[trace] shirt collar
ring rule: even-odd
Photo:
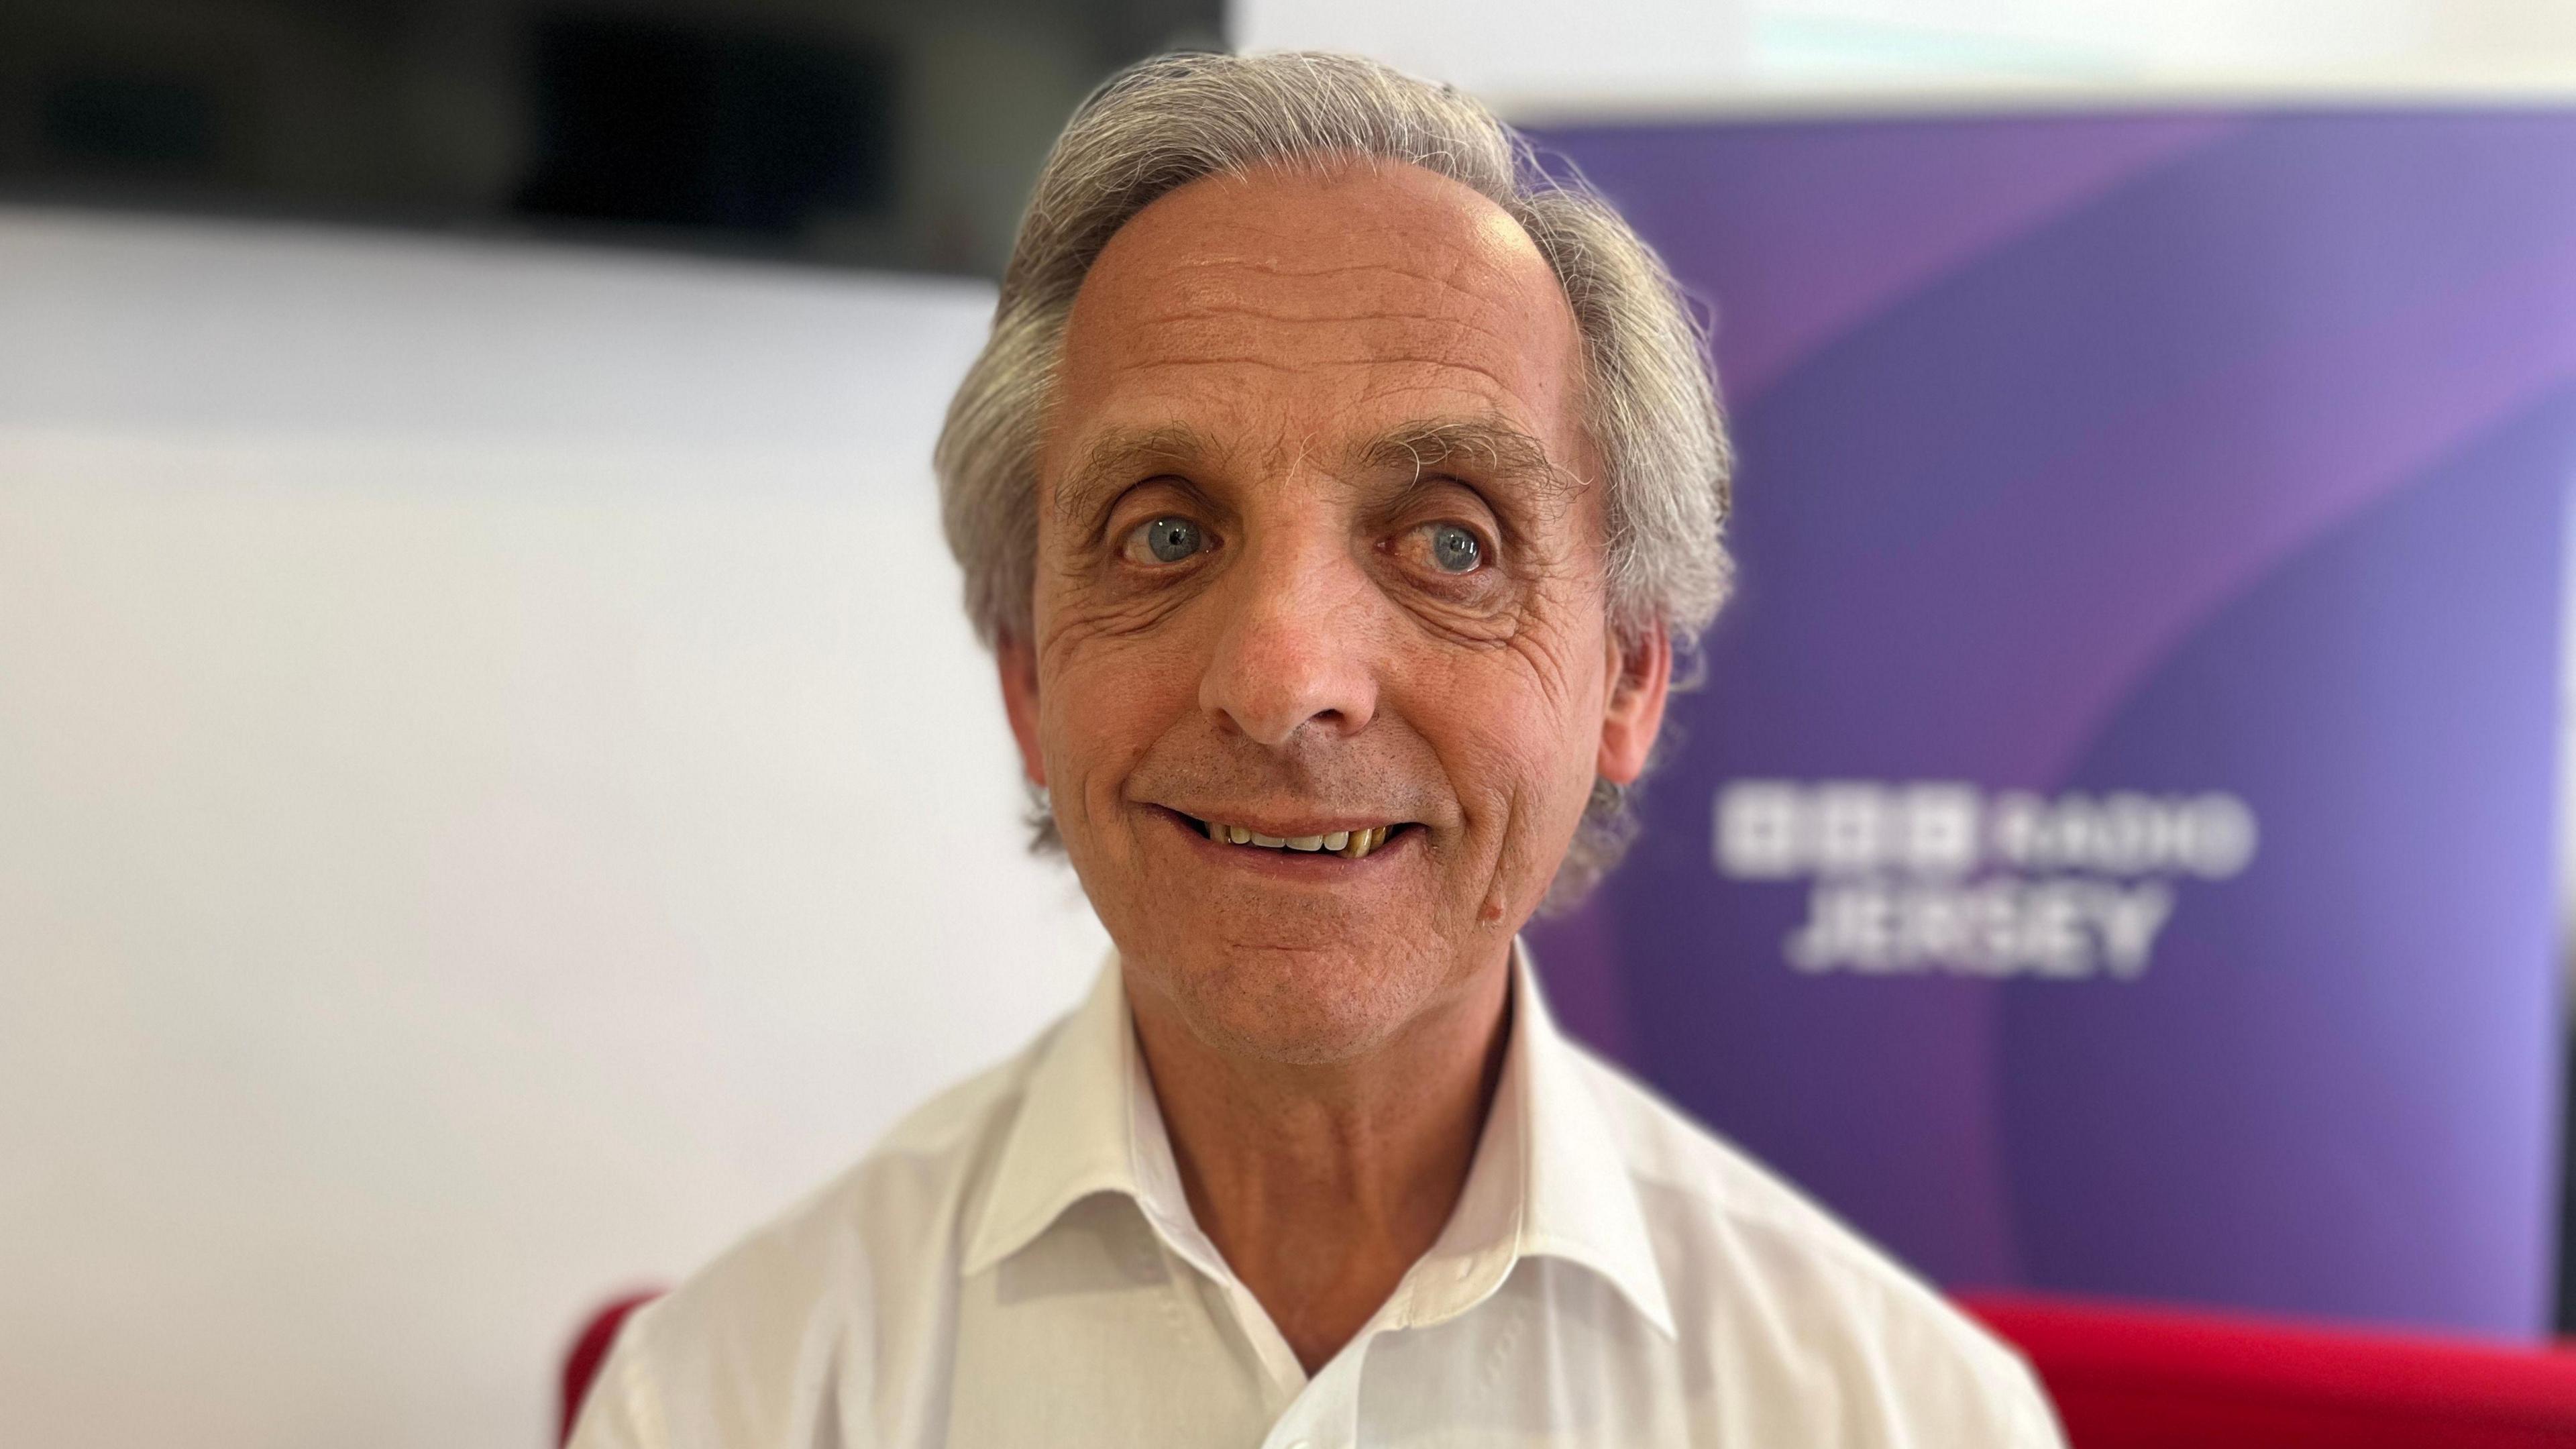
[[[1141,1140],[1159,1145],[1165,1163],[1171,1156],[1135,1042],[1118,959],[1113,952],[1082,1004],[1054,1027],[1039,1049],[1024,1087],[1021,1104],[966,1245],[961,1265],[967,1274],[978,1273],[1025,1247],[1076,1201],[1102,1191],[1133,1196],[1154,1217],[1139,1165]],[[1138,1113],[1151,1112],[1151,1137],[1139,1130]]]
[[[1519,1257],[1549,1256],[1579,1265],[1603,1277],[1667,1337],[1675,1333],[1670,1305],[1627,1163],[1578,1048],[1561,1034],[1546,1007],[1527,951],[1514,944],[1514,1007],[1503,1073],[1461,1200],[1442,1236],[1397,1293],[1402,1320],[1419,1325],[1454,1317],[1496,1291]],[[1135,1040],[1118,961],[1113,954],[1085,1001],[1041,1045],[988,1193],[966,1241],[962,1269],[976,1274],[1027,1246],[1076,1201],[1101,1191],[1129,1195],[1174,1248],[1212,1274],[1221,1268],[1189,1213],[1159,1110]]]
[[[1600,1069],[1584,1059],[1582,1049],[1562,1035],[1546,1005],[1529,951],[1514,943],[1515,1004],[1505,1073],[1519,1072],[1520,1081],[1497,1091],[1498,1117],[1505,1103],[1517,1114],[1522,1209],[1515,1237],[1518,1256],[1554,1256],[1581,1265],[1604,1277],[1668,1338],[1676,1334],[1671,1308],[1624,1144],[1598,1098]],[[1480,1148],[1479,1168],[1489,1155]],[[1489,1119],[1487,1139],[1496,1137]]]

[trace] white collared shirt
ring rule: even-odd
[[[1523,956],[1516,958],[1514,1025],[1494,1103],[1453,1219],[1368,1325],[1313,1377],[1192,1219],[1112,960],[1088,1000],[1015,1059],[939,1097],[908,1118],[858,1166],[631,1319],[592,1392],[573,1449],[828,1449],[1002,1445],[1339,1449],[1360,1445],[1724,1445],[1755,1449],[2040,1449],[2063,1442],[2025,1366],[1918,1281],[1777,1179],[1558,1034]]]

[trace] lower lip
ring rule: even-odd
[[[1413,848],[1419,828],[1407,827],[1365,856],[1353,860],[1330,851],[1300,851],[1217,842],[1178,813],[1154,807],[1171,828],[1217,863],[1300,881],[1349,881],[1377,868],[1378,864]]]

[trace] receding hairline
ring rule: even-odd
[[[1406,206],[1442,212],[1459,226],[1457,255],[1482,271],[1531,286],[1554,300],[1569,334],[1581,350],[1584,335],[1561,271],[1523,218],[1506,203],[1474,185],[1414,161],[1350,152],[1274,158],[1206,173],[1164,191],[1126,217],[1083,261],[1079,278],[1064,303],[1064,330],[1055,345],[1068,347],[1087,298],[1094,297],[1093,278],[1159,229],[1173,224],[1174,210],[1217,204],[1216,193],[1230,189],[1240,194],[1267,186],[1319,185],[1330,189],[1363,182],[1394,183],[1400,190],[1379,205],[1390,213]],[[1200,256],[1191,264],[1260,265],[1240,256]],[[1273,266],[1262,269],[1286,275],[1324,275],[1346,269],[1333,266],[1300,273]],[[1193,224],[1206,230],[1209,219],[1200,216]],[[1257,237],[1252,223],[1242,222],[1246,233]]]
[[[1245,190],[1280,184],[1330,189],[1370,182],[1391,182],[1422,199],[1454,204],[1477,219],[1480,229],[1498,224],[1525,243],[1530,257],[1545,264],[1544,253],[1510,205],[1515,197],[1494,195],[1482,187],[1417,160],[1349,150],[1330,150],[1268,157],[1211,170],[1163,190],[1135,210],[1101,240],[1085,271],[1146,218],[1224,190]]]

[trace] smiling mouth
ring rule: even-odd
[[[1409,821],[1354,830],[1299,837],[1276,837],[1259,834],[1243,827],[1208,821],[1176,812],[1184,822],[1212,841],[1250,849],[1335,854],[1347,859],[1361,859],[1385,845],[1392,836],[1413,826]]]

